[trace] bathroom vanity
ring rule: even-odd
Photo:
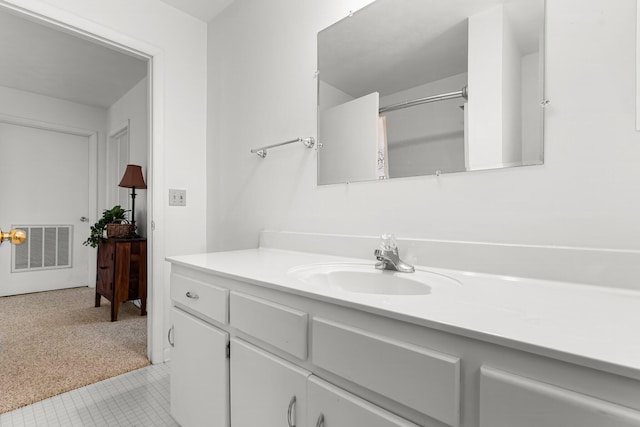
[[[172,325],[168,335],[171,346],[171,413],[182,426],[326,426],[538,427],[542,426],[619,427],[640,426],[640,291],[457,271],[416,265],[416,273],[397,273],[373,269],[375,259],[352,258],[262,246],[257,249],[171,257]]]

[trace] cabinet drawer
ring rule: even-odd
[[[486,367],[482,367],[480,385],[480,427],[508,427],[512,426],[527,427],[550,426],[611,427],[640,427],[640,412],[609,402],[559,387]]]
[[[192,279],[172,272],[170,292],[171,298],[175,303],[198,313],[205,317],[223,324],[228,324],[228,290],[217,286]]]
[[[231,325],[248,334],[258,339],[274,346],[302,360],[307,359],[307,340],[308,314],[304,312],[269,301],[259,298],[231,291],[230,299]]]
[[[323,425],[328,426],[347,426],[386,427],[418,427],[417,425],[395,415],[324,381],[312,375],[309,379],[307,388],[308,398],[308,409],[307,426]],[[320,418],[325,421],[320,423]]]
[[[394,400],[451,426],[459,426],[460,396],[460,359],[410,344],[401,342],[365,331],[319,318],[313,320],[311,355],[312,363],[362,386]]]

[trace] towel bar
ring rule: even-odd
[[[262,158],[265,158],[267,154],[267,149],[289,144],[297,142],[302,142],[307,148],[311,148],[315,145],[315,140],[312,136],[307,138],[298,138],[280,143],[275,144],[252,149],[251,148],[251,153],[256,154]]]

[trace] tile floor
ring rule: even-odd
[[[0,414],[0,427],[58,426],[63,427],[73,426],[84,427],[100,426],[143,427],[178,426],[169,413],[169,364],[164,364],[153,365],[68,392],[4,414]]]

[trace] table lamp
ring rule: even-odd
[[[125,188],[131,188],[132,190],[131,195],[132,199],[131,212],[131,221],[134,231],[135,229],[135,205],[136,189],[147,189],[147,186],[144,180],[142,173],[141,166],[137,165],[128,164],[125,171],[123,176],[118,186]]]

